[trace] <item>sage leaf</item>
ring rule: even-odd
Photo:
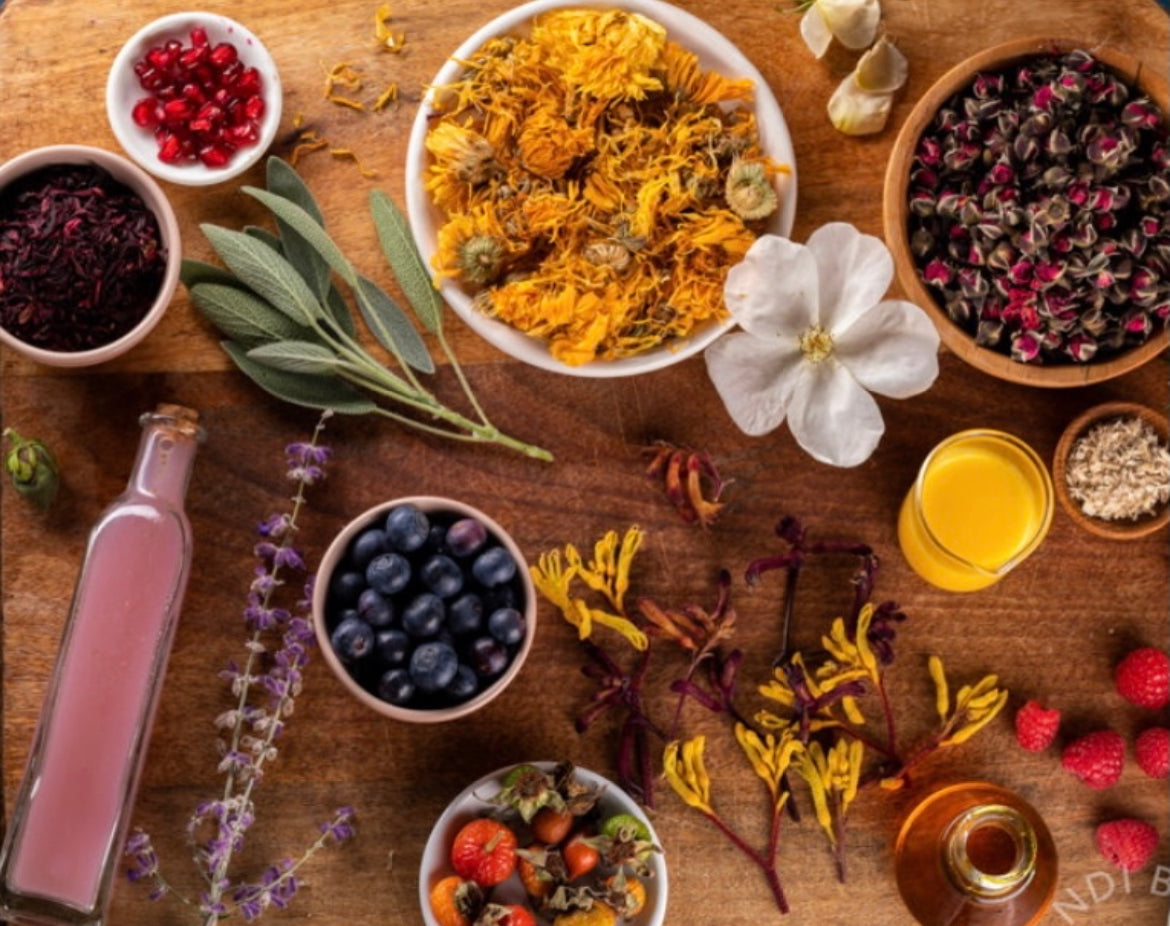
[[[291,229],[293,233],[346,281],[350,286],[356,286],[356,274],[351,264],[321,225],[299,205],[268,191],[245,185],[242,191],[263,203],[277,219]]]
[[[439,334],[442,327],[443,304],[411,235],[405,218],[393,200],[381,191],[375,190],[370,193],[370,207],[381,247],[403,292],[423,326],[433,334]]]
[[[331,409],[340,414],[361,415],[375,413],[379,409],[376,404],[351,386],[335,377],[316,376],[293,374],[264,365],[249,358],[245,347],[232,341],[223,341],[220,345],[240,370],[262,389],[276,398],[299,406],[317,409]]]
[[[266,161],[266,186],[269,191],[300,206],[318,225],[324,226],[324,217],[316,201],[308,187],[300,176],[290,164],[279,157],[271,156]]]
[[[434,372],[434,363],[419,333],[403,310],[384,290],[371,280],[359,275],[357,288],[358,304],[365,322],[379,343],[402,361],[415,369],[428,374]]]
[[[230,272],[216,265],[194,259],[184,258],[181,263],[180,274],[180,280],[188,290],[201,283],[207,282],[240,287],[239,282]]]
[[[270,367],[292,373],[323,376],[334,375],[345,363],[332,351],[323,345],[308,341],[287,340],[263,344],[248,350],[247,356],[251,359]]]
[[[275,219],[278,231],[284,244],[285,254],[302,275],[321,301],[327,305],[331,286],[329,265],[304,239],[292,225],[278,215]],[[323,214],[308,188],[292,166],[274,155],[267,160],[267,188],[269,192],[297,205],[320,227],[324,227]]]
[[[299,340],[310,336],[311,332],[295,322],[250,291],[233,286],[207,282],[197,284],[190,289],[191,301],[220,332],[236,341],[251,345],[270,341]]]
[[[204,223],[201,228],[218,255],[232,272],[248,287],[299,324],[312,327],[322,316],[323,311],[318,300],[300,275],[285,258],[274,252],[265,244],[241,232],[237,232]]]
[[[255,239],[265,244],[278,254],[285,256],[283,245],[280,237],[269,230],[259,226],[252,225],[248,225],[243,228],[244,233]]]
[[[349,306],[341,292],[336,286],[331,284],[325,300],[325,307],[330,318],[336,325],[338,329],[351,337],[356,337],[357,330]]]

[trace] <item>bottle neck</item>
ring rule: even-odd
[[[1003,804],[984,804],[969,809],[958,816],[951,824],[944,838],[944,866],[952,882],[960,892],[974,900],[990,903],[1005,901],[1015,896],[1029,884],[1036,872],[1037,856],[1037,836],[1027,818],[1014,808]]]
[[[197,425],[197,413],[179,406],[161,405],[154,411],[143,414],[139,420],[143,430],[139,445],[137,457],[128,485],[130,493],[153,497],[181,507],[187,488],[198,443],[203,439],[204,431]]]

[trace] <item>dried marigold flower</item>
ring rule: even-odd
[[[779,208],[779,200],[762,163],[736,160],[732,164],[725,183],[725,197],[732,210],[745,221],[757,221],[768,217]]]

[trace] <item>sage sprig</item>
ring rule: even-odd
[[[297,405],[355,415],[376,414],[431,435],[472,442],[497,444],[541,460],[552,460],[550,452],[501,432],[486,416],[443,332],[443,305],[397,206],[381,191],[371,193],[370,208],[380,245],[416,318],[437,343],[451,367],[470,406],[468,415],[444,405],[423,383],[422,377],[433,374],[437,368],[425,341],[406,311],[378,284],[360,273],[328,235],[321,211],[305,183],[288,163],[274,156],[268,160],[266,189],[245,186],[242,191],[262,203],[274,217],[275,232],[251,226],[239,232],[206,223],[200,227],[226,269],[195,260],[184,260],[182,278],[197,309],[228,338],[220,344],[241,371],[272,396]],[[341,285],[348,291],[369,334],[394,358],[397,369],[388,368],[364,347]]]

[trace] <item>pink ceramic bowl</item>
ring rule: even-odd
[[[478,509],[452,499],[432,496],[410,496],[387,501],[371,508],[355,518],[336,536],[323,556],[314,587],[312,615],[319,646],[326,662],[347,690],[362,703],[388,718],[415,723],[433,723],[453,720],[471,714],[497,697],[519,672],[531,648],[535,633],[536,594],[525,558],[513,539],[496,521]],[[392,508],[411,504],[428,516],[433,523],[473,517],[487,529],[488,537],[483,549],[497,545],[507,551],[515,565],[515,576],[508,584],[515,592],[514,608],[523,616],[523,638],[509,647],[511,659],[501,673],[481,678],[478,692],[463,701],[436,694],[425,707],[400,706],[378,696],[376,679],[390,664],[379,664],[375,653],[347,663],[339,655],[331,638],[345,605],[337,602],[337,574],[361,570],[351,560],[351,542],[368,529],[382,526]],[[422,636],[419,640],[450,638],[463,664],[467,646],[477,637],[488,636],[486,629],[464,635],[451,632],[445,619],[440,631]],[[424,590],[419,584],[416,565],[411,583],[401,598],[389,596],[394,602],[394,617],[381,630],[404,629],[402,601]],[[468,578],[460,592],[443,599],[445,609],[463,592],[482,593],[485,600],[483,619],[486,628],[490,611],[496,606],[486,604],[490,595]],[[475,557],[453,558],[458,562],[469,562]],[[404,554],[417,562],[424,557]],[[424,548],[435,552],[433,543]]]
[[[182,255],[179,227],[172,207],[157,183],[141,169],[123,157],[102,149],[76,145],[60,145],[38,148],[17,156],[0,166],[0,191],[25,175],[49,166],[65,164],[96,165],[137,194],[156,217],[161,235],[161,246],[165,254],[164,274],[155,299],[141,320],[130,330],[116,339],[94,348],[70,352],[50,350],[27,343],[0,326],[0,343],[35,362],[58,367],[87,367],[106,362],[125,353],[142,341],[158,323],[170,302],[178,281]]]

